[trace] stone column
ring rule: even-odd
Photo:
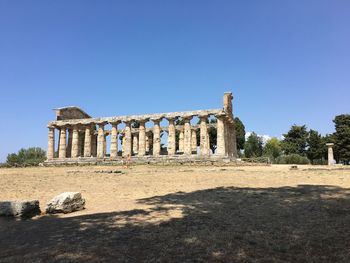
[[[131,127],[131,123],[132,122],[128,121],[126,122],[125,123],[125,131],[123,141],[123,156],[125,157],[129,155],[131,156],[132,152],[132,140]]]
[[[51,126],[49,126],[48,141],[48,145],[47,158],[48,160],[52,160],[54,158],[55,148],[55,128]]]
[[[225,146],[225,121],[224,116],[217,116],[217,145],[216,154],[221,156],[225,156],[225,151],[226,153]]]
[[[66,150],[66,157],[69,158],[71,157],[72,145],[72,140],[73,130],[70,128],[68,128],[68,142]]]
[[[78,127],[76,126],[73,127],[72,142],[71,157],[73,158],[77,158],[79,155],[79,134]]]
[[[92,129],[92,143],[91,148],[92,156],[95,157],[97,156],[97,136],[95,134],[95,129]]]
[[[112,123],[111,136],[110,154],[110,158],[113,159],[115,159],[117,157],[118,153],[118,123],[116,122],[117,123]]]
[[[184,131],[182,127],[179,134],[179,152],[183,153],[184,151]]]
[[[104,142],[103,149],[104,151],[103,155],[105,158],[107,151],[107,138],[108,134],[105,133],[104,136]]]
[[[60,127],[60,133],[59,150],[59,158],[66,158],[66,127]]]
[[[167,151],[168,149],[168,155],[175,155],[176,151],[176,135],[175,124],[174,119],[168,119],[169,123],[168,130],[168,146]]]
[[[208,155],[209,155],[209,140],[207,122],[208,116],[200,116],[200,154],[205,156]]]
[[[81,132],[80,130],[79,133],[79,144],[78,157],[79,157],[83,156],[84,152],[84,145],[85,135],[85,131]]]
[[[140,121],[139,132],[139,140],[138,155],[141,156],[145,156],[146,152],[146,134],[145,121]]]
[[[184,118],[184,150],[184,154],[189,155],[191,155],[192,152],[191,147],[191,129],[190,118]]]
[[[148,153],[149,155],[150,151],[150,139],[151,141],[150,137],[150,133],[148,131],[146,134],[146,141],[145,145],[146,151],[145,149],[146,153]]]
[[[153,155],[155,156],[159,156],[160,154],[161,149],[160,132],[160,119],[156,119],[152,121],[154,122],[153,134]]]
[[[326,144],[328,148],[328,165],[330,166],[334,164],[335,162],[334,163],[333,149],[334,143],[328,143]]]
[[[191,150],[193,154],[193,152],[196,153],[197,151],[197,134],[196,129],[193,129],[191,132]]]
[[[85,129],[85,133],[84,150],[84,157],[91,157],[91,127],[89,124],[88,127],[87,125]]]
[[[132,137],[132,144],[133,154],[138,154],[138,147],[139,141],[138,136],[135,132]]]
[[[97,158],[104,158],[104,154],[105,150],[104,151],[105,142],[104,129],[105,123],[101,123],[98,128],[97,145]]]

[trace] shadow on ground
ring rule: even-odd
[[[349,262],[350,256],[350,190],[331,186],[301,185],[297,187],[265,188],[217,188],[186,193],[182,192],[139,200],[140,203],[151,205],[150,209],[87,215],[65,218],[44,216],[37,220],[16,221],[5,219],[0,220],[0,262],[125,262],[241,262]],[[164,220],[159,223],[151,223],[152,215],[168,214],[171,210],[181,208],[183,217]]]

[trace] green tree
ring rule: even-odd
[[[308,136],[308,132],[306,127],[304,124],[303,126],[293,125],[290,129],[287,134],[283,134],[284,138],[281,144],[283,152],[287,155],[292,154],[298,154],[304,156],[306,155],[307,140]]]
[[[263,145],[262,138],[258,136],[255,132],[252,132],[245,143],[244,151],[245,157],[249,158],[260,157],[262,156],[263,150]]]
[[[335,156],[337,161],[345,164],[349,164],[350,160],[350,114],[343,114],[335,117],[336,118],[332,121],[335,123],[335,128],[336,132],[334,133],[334,137],[335,149],[336,155]]]
[[[278,158],[281,154],[282,151],[280,142],[275,136],[267,141],[263,149],[263,155],[269,157],[272,162],[275,162],[276,158]]]
[[[7,157],[7,164],[11,166],[20,165],[18,166],[37,165],[42,162],[46,159],[46,152],[42,149],[38,147],[30,147],[32,148],[24,149],[20,149],[17,154],[15,153],[9,154]]]
[[[308,147],[306,151],[306,154],[308,158],[312,164],[318,164],[322,163],[322,160],[324,156],[326,149],[327,151],[326,146],[323,137],[315,130],[310,129],[309,134],[307,139],[307,143]]]
[[[245,136],[246,132],[245,131],[245,127],[242,121],[237,117],[235,117],[235,125],[236,133],[237,151],[239,152],[244,149],[245,141]]]

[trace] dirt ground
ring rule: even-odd
[[[288,166],[251,167],[183,166],[135,166],[129,169],[118,166],[87,166],[83,167],[50,167],[0,169],[0,201],[38,199],[43,212],[47,202],[56,195],[68,191],[80,191],[86,200],[86,210],[68,214],[42,215],[26,220],[15,220],[11,218],[0,218],[0,262],[350,262],[350,169],[328,169],[324,167],[298,166],[298,170],[290,170]]]

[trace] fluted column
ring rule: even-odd
[[[153,133],[153,155],[155,156],[159,156],[160,154],[161,149],[160,132],[160,120],[158,119],[154,120],[153,119],[154,124]]]
[[[192,152],[196,152],[197,150],[197,133],[195,129],[194,128],[191,132],[191,150]]]
[[[191,129],[190,118],[184,118],[184,154],[189,155],[191,155],[192,152],[191,147]]]
[[[110,158],[113,159],[117,157],[118,153],[118,123],[112,123],[111,136],[110,154]]]
[[[60,127],[60,133],[59,150],[59,158],[66,158],[66,127]]]
[[[176,135],[175,124],[174,119],[168,119],[169,123],[168,130],[168,155],[175,155],[176,151]]]
[[[144,156],[146,153],[146,134],[145,121],[140,121],[139,132],[139,140],[138,155],[140,156]]]
[[[105,142],[104,129],[105,123],[102,123],[97,126],[99,126],[98,129],[97,146],[97,158],[104,158],[104,147],[105,145],[104,140]]]
[[[217,145],[216,154],[222,156],[226,155],[225,154],[225,123],[224,116],[217,116]]]
[[[55,128],[51,126],[49,126],[48,139],[48,144],[47,159],[50,160],[54,158],[55,146]]]
[[[150,154],[151,144],[151,134],[152,133],[148,132],[146,134],[146,144],[145,149],[146,147],[146,153]]]
[[[73,128],[72,142],[71,157],[73,158],[77,158],[79,155],[79,133],[78,128],[79,127],[75,126]]]
[[[127,156],[132,154],[132,143],[131,126],[131,122],[127,121],[129,122],[125,122],[125,132],[123,140],[123,156]]]
[[[85,132],[84,149],[84,157],[91,157],[91,127],[90,125],[89,125],[85,127]]]
[[[203,155],[209,155],[209,143],[207,121],[208,116],[200,116],[200,154]]]
[[[183,153],[184,151],[184,132],[183,128],[182,128],[179,133],[179,152]]]
[[[72,145],[72,136],[73,132],[72,128],[68,128],[68,140],[66,150],[66,157],[69,158],[71,157]]]
[[[137,154],[138,152],[139,141],[138,136],[135,132],[132,136],[132,144],[133,154]]]
[[[95,133],[95,129],[92,129],[92,136],[91,151],[93,157],[96,157],[97,155],[97,137]]]

